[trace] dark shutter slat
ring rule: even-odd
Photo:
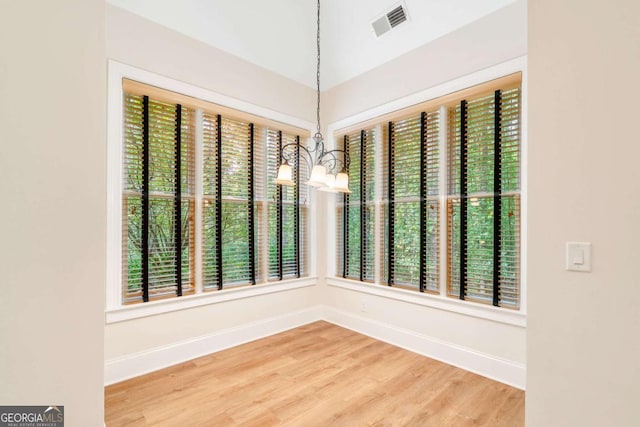
[[[143,144],[142,167],[142,195],[141,246],[142,280],[142,294],[143,302],[149,301],[149,208],[149,117],[149,100],[148,96],[143,96],[143,115],[142,119],[143,125]]]
[[[363,129],[360,134],[361,149],[360,150],[360,237],[361,241],[360,248],[360,259],[359,261],[360,265],[359,278],[362,282],[366,276],[365,266],[366,264],[365,258],[367,241],[366,240],[366,152],[367,148],[366,139],[366,134]]]
[[[427,240],[426,236],[427,232],[427,148],[427,113],[422,112],[420,123],[420,250],[420,259],[419,288],[420,292],[424,292],[426,287],[427,255]]]
[[[217,274],[218,290],[223,289],[222,249],[222,238],[221,234],[222,224],[222,160],[222,119],[220,115],[217,115],[216,122],[217,129],[216,134],[216,148],[217,152],[215,177],[216,183],[216,220],[215,231]]]
[[[466,286],[467,276],[466,272],[467,252],[467,164],[467,100],[462,100],[460,104],[460,250],[460,255],[459,298],[464,300],[466,295]]]
[[[254,126],[252,122],[249,126],[248,159],[248,196],[247,200],[248,218],[248,223],[249,275],[249,281],[251,285],[256,285],[255,254],[255,239],[254,208],[254,200],[255,198],[254,191]]]
[[[389,286],[393,286],[394,282],[395,242],[395,164],[394,129],[393,122],[389,121],[387,134],[388,140],[388,189],[387,187],[389,201],[388,210],[388,266],[387,271],[388,275],[387,280]]]
[[[502,190],[501,185],[502,167],[501,132],[501,91],[496,89],[494,99],[494,190],[493,217],[494,215],[493,232],[493,306],[499,306],[500,298],[500,279],[501,275],[500,266],[501,242],[501,196]]]
[[[348,276],[349,267],[348,263],[349,235],[348,237],[349,225],[349,193],[343,193],[343,262],[343,266],[342,277],[345,278]],[[345,151],[345,155],[348,156],[349,154],[349,139],[347,135],[344,135],[343,142],[343,150]],[[349,168],[347,165],[346,172],[349,173]]]
[[[182,213],[181,164],[181,145],[182,141],[181,137],[182,123],[182,106],[177,103],[175,118],[175,189],[174,212],[174,226],[175,264],[176,288],[176,296],[182,296]]]
[[[298,278],[301,276],[300,263],[300,244],[301,246],[300,237],[300,195],[300,137],[297,135],[295,139],[296,143],[296,166],[294,172],[295,187],[294,196],[294,233],[295,267],[295,277]]]
[[[277,189],[277,205],[276,209],[277,215],[277,221],[276,225],[277,233],[277,275],[279,280],[283,280],[283,191],[282,186],[279,185]],[[278,130],[278,152],[282,151],[282,132]]]

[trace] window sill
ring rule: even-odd
[[[499,308],[467,301],[462,301],[444,296],[436,295],[380,285],[336,277],[327,277],[327,284],[331,286],[392,299],[405,302],[452,312],[511,325],[526,328],[526,314],[520,311],[503,308]]]
[[[114,323],[144,317],[218,303],[297,289],[316,285],[317,277],[305,277],[297,279],[290,279],[279,282],[272,282],[232,289],[209,292],[193,295],[119,307],[105,310],[105,320],[106,324]]]

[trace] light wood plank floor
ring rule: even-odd
[[[108,427],[123,426],[335,426],[520,426],[524,424],[524,392],[505,385],[325,322],[318,322],[106,387],[105,392],[106,423]]]

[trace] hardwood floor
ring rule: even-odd
[[[105,414],[107,427],[122,426],[334,426],[520,426],[524,424],[524,392],[505,385],[325,322],[318,322],[106,387],[105,392]]]

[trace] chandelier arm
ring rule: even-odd
[[[333,172],[336,167],[338,163],[338,159],[336,155],[331,151],[323,153],[323,154],[318,160],[318,164],[323,164],[327,170],[327,172]]]
[[[343,150],[339,149],[335,149],[326,152],[322,154],[318,161],[321,162],[323,161],[325,157],[330,157],[332,158],[324,161],[328,162],[332,162],[333,164],[332,170],[339,165],[342,165],[340,172],[343,170],[347,170],[349,166],[350,162],[350,158],[348,154]]]
[[[295,149],[298,147],[300,148],[300,157],[304,159],[310,171],[314,164],[312,150],[311,151],[302,145],[295,143],[288,143],[283,146],[280,151],[280,157],[287,162],[292,162],[295,158],[297,153]],[[291,147],[293,149],[286,150]]]

